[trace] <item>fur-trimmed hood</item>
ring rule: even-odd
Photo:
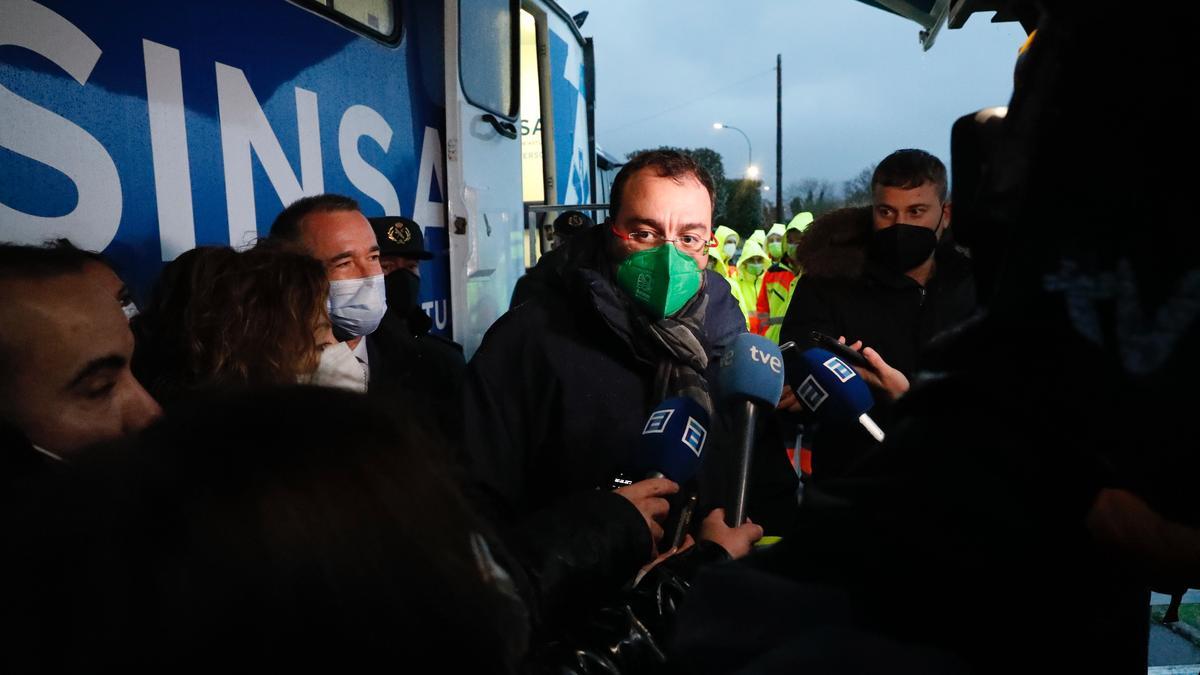
[[[872,231],[871,207],[865,206],[844,208],[827,213],[815,219],[805,230],[797,248],[796,261],[805,275],[817,278],[855,278],[861,275],[864,267],[866,246]]]

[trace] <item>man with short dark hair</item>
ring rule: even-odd
[[[335,336],[349,346],[367,374],[369,388],[372,374],[380,369],[377,361],[373,368],[370,361],[378,359],[376,345],[367,342],[366,337],[375,331],[382,320],[387,307],[378,243],[371,226],[353,199],[341,195],[324,194],[302,198],[286,207],[273,222],[270,232],[271,239],[295,245],[324,265],[330,282],[329,302],[330,316]]]
[[[270,228],[270,236],[275,239],[296,242],[301,241],[304,220],[311,215],[321,213],[355,212],[361,210],[356,200],[342,195],[327,193],[301,198],[290,204],[277,215]]]
[[[647,562],[664,535],[661,524],[668,509],[667,497],[680,488],[665,478],[643,480],[615,491],[610,487],[615,476],[629,468],[648,414],[667,397],[688,395],[713,412],[707,385],[715,375],[720,355],[746,325],[724,279],[704,269],[712,234],[713,184],[705,171],[688,156],[672,151],[651,151],[630,159],[613,182],[611,218],[603,225],[586,229],[543,257],[529,275],[524,300],[495,322],[469,365],[465,401],[466,464],[485,508],[509,535],[516,551],[532,570],[547,608],[567,598],[577,609],[625,583]],[[715,537],[733,555],[744,554],[762,529],[745,524],[738,528],[721,528]],[[649,288],[637,280],[655,279]]]
[[[873,201],[868,224],[865,212],[861,218],[819,219],[808,232],[822,238],[830,225],[850,229],[831,238],[854,244],[810,253],[805,275],[798,279],[784,321],[780,340],[809,344],[812,330],[840,338],[860,349],[872,367],[860,369],[866,381],[872,384],[878,406],[906,392],[909,380],[920,367],[920,353],[935,335],[965,320],[975,310],[975,290],[968,259],[955,248],[948,233],[951,215],[945,166],[936,157],[922,150],[906,149],[894,152],[878,164],[872,179]],[[842,472],[872,441],[857,425],[825,425],[813,439],[813,474],[816,479]]]
[[[79,249],[0,244],[0,423],[5,437],[0,472],[6,480],[46,459],[63,460],[95,443],[116,439],[144,428],[161,413],[160,408],[133,376],[129,368],[134,344],[127,320],[111,287],[100,282],[86,270],[92,259]]]

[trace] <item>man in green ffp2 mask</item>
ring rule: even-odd
[[[662,176],[652,170],[642,170],[633,175],[624,186],[623,195],[614,205],[611,230],[615,236],[613,255],[618,264],[616,280],[619,286],[657,319],[672,315],[700,290],[712,237],[711,213],[712,201],[708,190],[696,175],[687,173],[676,176]]]
[[[464,464],[490,512],[505,515],[504,526],[527,535],[532,569],[547,560],[573,575],[563,586],[584,584],[598,593],[613,592],[635,575],[640,567],[675,544],[675,532],[663,532],[669,496],[678,493],[703,494],[694,522],[723,495],[721,436],[715,426],[710,445],[693,480],[683,485],[650,476],[630,465],[649,414],[666,399],[687,396],[717,418],[710,382],[716,379],[721,355],[746,328],[727,281],[718,273],[705,269],[712,239],[713,183],[704,168],[682,152],[656,149],[630,158],[612,183],[610,218],[601,226],[586,229],[544,255],[525,277],[511,309],[493,325],[469,364],[464,409]],[[748,524],[694,532],[700,555],[741,556],[761,534],[759,526]],[[617,476],[625,476],[632,484],[617,483]]]
[[[627,257],[618,267],[617,280],[619,285],[657,319],[669,316],[680,310],[700,289],[703,277],[694,260],[670,244],[663,244],[651,249],[637,252]]]

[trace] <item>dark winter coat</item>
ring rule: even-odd
[[[649,560],[652,539],[641,515],[628,500],[610,491],[613,476],[628,469],[648,412],[660,403],[653,395],[656,364],[643,362],[598,313],[579,269],[585,268],[612,275],[605,231],[594,227],[544,257],[523,283],[524,300],[495,322],[468,366],[465,395],[464,462],[484,514],[497,523],[527,568],[540,597],[534,601],[547,617],[569,605],[574,610],[607,600]],[[710,359],[705,377],[712,383],[723,351],[745,328],[741,313],[723,281],[708,272],[704,293],[710,293],[705,325],[705,341]],[[713,455],[706,446],[702,474]]]
[[[935,274],[924,288],[906,275],[883,268],[866,258],[864,250],[871,231],[871,214],[868,207],[836,211],[816,220],[802,238],[798,254],[804,274],[797,282],[783,326],[781,339],[806,343],[810,331],[816,330],[835,338],[843,335],[849,343],[859,339],[877,351],[891,365],[911,377],[920,366],[920,352],[939,333],[962,322],[974,312],[976,305],[974,284],[968,260],[946,239],[935,254]]]
[[[875,349],[887,363],[912,379],[922,365],[922,353],[937,335],[967,320],[976,309],[974,283],[968,259],[945,237],[935,253],[935,273],[924,287],[906,275],[877,265],[864,254],[873,227],[869,207],[839,210],[815,220],[803,237],[797,254],[805,273],[798,281],[782,327],[781,340],[806,345],[813,330],[835,338],[844,336],[848,344],[858,340]],[[825,424],[809,427],[814,480],[846,472],[875,442],[857,423]],[[891,408],[880,392],[875,392],[875,405],[870,414],[887,431]]]
[[[371,374],[367,393],[404,408],[410,415],[454,443],[461,435],[461,404],[466,365],[461,347],[453,342],[428,333],[428,323],[416,324],[423,319],[428,322],[428,317],[418,309],[415,317],[402,317],[389,310],[376,330],[366,339]]]

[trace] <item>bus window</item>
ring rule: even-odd
[[[383,35],[393,35],[394,18],[393,5],[391,0],[332,0],[331,9]]]
[[[537,19],[528,10],[522,9],[520,13],[520,63],[521,67],[520,96],[523,196],[524,202],[543,203],[546,199],[546,191],[544,182],[542,116],[538,55]]]
[[[509,120],[515,120],[517,103],[515,94],[517,73],[518,35],[515,3],[510,0],[460,0],[459,11],[460,35],[459,52],[461,81],[464,94],[470,103]]]
[[[301,4],[308,6],[346,26],[387,42],[395,42],[399,36],[396,7],[394,0],[300,0]]]
[[[539,86],[537,50],[537,23],[535,17],[523,7],[520,14],[520,101],[523,201],[527,203],[542,203],[545,199],[541,123],[541,100]],[[524,242],[525,268],[531,268],[542,254],[537,235],[539,223],[544,219],[544,214],[527,213],[524,231]]]

